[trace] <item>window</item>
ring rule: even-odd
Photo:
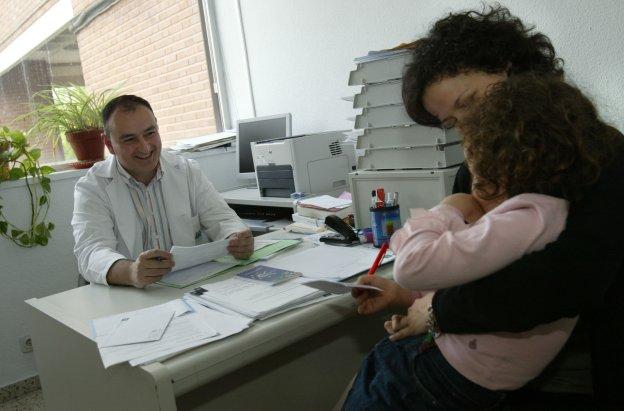
[[[34,95],[38,91],[49,89],[53,86],[66,86],[70,84],[84,85],[76,36],[68,30],[64,30],[56,35],[41,46],[27,54],[15,65],[0,76],[0,124],[27,131],[32,125],[23,116],[32,110]],[[49,142],[38,139],[30,143],[42,148],[41,163],[68,160],[75,158],[72,151],[66,145],[57,147],[54,152],[52,146]]]

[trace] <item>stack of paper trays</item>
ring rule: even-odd
[[[196,289],[188,295],[197,301],[211,308],[227,313],[238,313],[253,319],[262,319],[319,301],[324,292],[305,286],[294,280],[275,285],[266,285],[236,277],[225,280],[206,284]]]
[[[409,48],[399,47],[390,50],[372,51],[365,56],[354,59],[356,67],[349,75],[349,85],[360,87],[355,95],[346,98],[357,112],[354,123],[354,130],[347,134],[356,137],[357,171],[349,173],[349,186],[353,197],[356,225],[360,227],[370,226],[371,191],[383,186],[387,192],[398,192],[403,222],[409,209],[435,205],[447,194],[447,181],[452,181],[459,165],[463,162],[464,158],[457,131],[419,125],[409,116],[403,103],[402,94],[403,75],[408,65],[412,63],[412,52]],[[402,176],[398,177],[394,172],[403,172]],[[412,184],[407,178],[417,181]]]
[[[133,366],[158,361],[192,348],[233,335],[246,329],[251,323],[250,319],[237,315],[227,314],[206,308],[192,301],[178,299],[156,306],[92,320],[93,335],[96,342],[105,368],[128,361]]]

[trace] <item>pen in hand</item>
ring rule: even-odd
[[[389,247],[388,242],[384,242],[381,247],[373,263],[368,272],[368,275],[373,275],[377,269],[386,252],[388,248]]]

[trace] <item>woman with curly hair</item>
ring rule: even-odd
[[[531,383],[532,390],[524,390],[522,401],[553,409],[571,404],[577,407],[624,406],[624,306],[620,303],[624,295],[624,251],[618,238],[624,227],[621,210],[624,206],[624,157],[622,149],[614,149],[615,160],[594,179],[579,179],[579,189],[588,194],[572,204],[565,229],[558,238],[545,249],[525,255],[507,266],[501,266],[491,275],[469,283],[440,289],[415,301],[408,311],[413,320],[399,335],[423,333],[429,328],[438,333],[468,334],[498,332],[523,332],[565,317],[582,316],[568,344],[541,377]],[[527,72],[563,79],[563,61],[558,59],[548,37],[526,26],[504,8],[497,6],[480,12],[472,11],[451,14],[435,23],[429,33],[415,43],[413,64],[407,67],[403,81],[403,97],[408,113],[418,123],[432,126],[451,127],[462,121],[493,85]],[[360,314],[371,314],[393,305],[408,306],[412,300],[394,283],[379,277],[363,276],[358,282],[380,286],[384,293],[355,293]],[[471,193],[472,181],[468,168],[463,165],[456,176],[454,192]],[[507,170],[506,159],[488,169],[486,176]],[[535,164],[535,172],[548,168],[550,163]],[[605,125],[611,135],[621,135],[616,129]],[[596,141],[597,145],[608,146],[611,139]],[[457,203],[462,196],[454,196]]]
[[[512,76],[490,87],[457,124],[461,131],[466,159],[474,176],[473,194],[455,194],[430,210],[414,210],[403,228],[393,235],[389,246],[396,254],[394,277],[399,285],[412,291],[412,298],[420,298],[425,291],[452,286],[483,278],[526,254],[543,249],[549,243],[555,241],[564,228],[569,206],[582,199],[586,191],[614,161],[616,148],[622,145],[622,136],[600,120],[592,103],[577,89],[557,78],[529,75]],[[461,334],[444,333],[436,337],[435,344],[427,344],[427,336],[402,338],[401,329],[408,327],[412,319],[409,314],[406,318],[395,317],[385,325],[392,336],[378,344],[365,360],[345,404],[345,409],[488,409],[498,406],[507,391],[516,390],[537,376],[555,357],[566,342],[578,318],[562,318],[521,333]]]

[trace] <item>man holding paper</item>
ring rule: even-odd
[[[173,246],[194,246],[204,231],[210,241],[229,239],[228,252],[236,258],[248,258],[253,252],[253,238],[250,231],[221,197],[194,161],[167,152],[163,152],[157,122],[151,107],[145,99],[131,95],[124,95],[111,100],[102,111],[106,146],[113,156],[96,164],[76,184],[74,195],[73,232],[75,240],[74,252],[77,258],[80,273],[87,281],[105,284],[131,285],[140,288],[159,280],[173,268],[174,260],[168,250]]]

